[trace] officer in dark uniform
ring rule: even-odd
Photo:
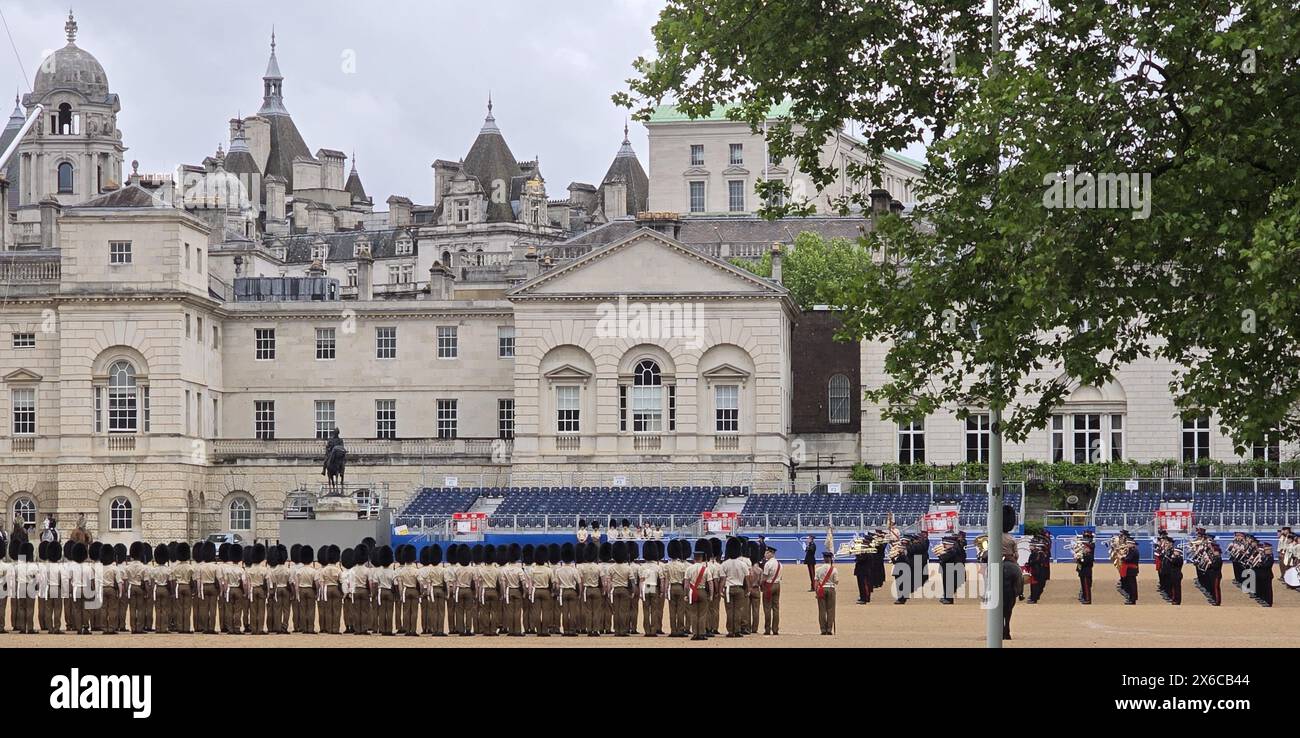
[[[1171,543],[1166,548],[1162,569],[1165,579],[1167,601],[1174,605],[1181,605],[1181,590],[1183,574],[1184,557],[1181,550]]]
[[[805,541],[804,550],[805,555],[803,561],[808,570],[810,583],[809,592],[814,591],[815,587],[815,568],[817,564],[816,549],[816,544],[813,535],[808,535]]]
[[[959,545],[959,540],[956,534],[942,537],[943,548],[937,558],[942,579],[943,596],[940,600],[941,604],[949,605],[954,603],[954,590],[957,584],[958,570],[958,555],[964,556],[964,548]]]
[[[1027,600],[1027,604],[1036,604],[1043,594],[1046,584],[1050,579],[1050,540],[1036,534],[1031,541],[1031,550],[1028,562],[1029,571],[1031,579],[1030,593]]]
[[[1078,599],[1081,604],[1087,605],[1091,604],[1093,579],[1093,570],[1095,562],[1095,547],[1094,534],[1090,531],[1086,531],[1081,534],[1081,538],[1075,550],[1076,571],[1080,582],[1080,590]]]
[[[856,555],[853,572],[858,585],[859,597],[857,601],[859,605],[869,603],[872,591],[870,554],[864,552]]]

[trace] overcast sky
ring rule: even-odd
[[[560,197],[571,180],[598,184],[620,146],[625,113],[609,100],[632,73],[630,62],[654,49],[650,31],[663,0],[566,0],[562,2],[406,0],[372,3],[349,1],[225,0],[219,3],[76,0],[77,44],[98,58],[123,106],[118,122],[128,149],[124,161],[139,160],[141,172],[171,172],[177,163],[197,163],[228,141],[228,120],[258,112],[273,23],[286,105],[313,153],[322,147],[356,153],[363,182],[379,208],[390,194],[402,194],[421,204],[431,201],[433,160],[463,158],[482,124],[490,89],[498,123],[517,160],[540,158],[550,197]],[[64,45],[67,9],[49,0],[0,0],[26,74],[25,78],[6,39],[0,36],[0,89],[28,91],[43,55]],[[631,140],[644,165],[648,161],[645,129],[633,122]],[[345,67],[354,58],[355,73]]]

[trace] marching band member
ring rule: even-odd
[[[1050,538],[1043,534],[1036,534],[1031,539],[1029,559],[1025,567],[1030,577],[1030,593],[1027,600],[1027,604],[1036,604],[1041,597],[1050,578]]]
[[[809,578],[809,592],[814,591],[816,578],[815,573],[816,563],[816,545],[814,536],[810,535],[805,539],[804,550],[804,557],[803,562],[807,567]]]
[[[1139,571],[1139,556],[1137,544],[1129,535],[1127,531],[1120,531],[1124,539],[1119,552],[1119,565],[1120,583],[1125,599],[1125,604],[1134,606],[1137,602],[1138,594],[1137,578]]]
[[[758,585],[762,572],[762,553],[763,549],[757,541],[747,541],[745,554],[742,558],[749,567],[745,582],[746,590],[748,594],[748,608],[744,631],[746,635],[756,633],[759,624],[762,604],[761,599],[761,591]]]
[[[709,636],[709,611],[710,591],[715,584],[709,576],[709,557],[712,549],[707,539],[698,539],[694,549],[694,561],[684,571],[687,605],[690,611],[689,619],[693,641],[705,641]]]
[[[959,539],[954,534],[941,538],[941,549],[937,558],[939,564],[942,581],[943,596],[940,600],[940,604],[949,605],[954,604],[954,589],[957,585],[959,553],[964,553],[964,547],[959,547]]]
[[[1222,606],[1222,593],[1221,586],[1223,562],[1222,557],[1222,550],[1217,542],[1211,541],[1209,547],[1208,563],[1206,572],[1207,590],[1207,596],[1213,606]]]
[[[1092,596],[1093,571],[1095,560],[1095,549],[1094,534],[1090,531],[1084,531],[1074,546],[1074,559],[1076,563],[1076,570],[1080,585],[1078,600],[1081,604],[1090,605]]]

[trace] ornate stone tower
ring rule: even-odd
[[[124,151],[121,133],[116,126],[120,103],[117,95],[110,92],[105,71],[96,58],[76,45],[77,23],[70,12],[65,28],[68,44],[44,59],[36,75],[32,92],[23,98],[23,106],[29,115],[38,103],[45,106],[41,118],[27,136],[18,153],[19,207],[32,206],[51,195],[67,206],[90,199],[121,184]]]

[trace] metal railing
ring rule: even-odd
[[[345,442],[349,457],[366,456],[397,456],[420,457],[438,456],[459,457],[467,456],[488,457],[496,463],[508,464],[514,442],[507,439],[485,438],[457,438],[453,439],[419,438],[415,439],[369,440],[352,440]],[[210,442],[212,456],[230,458],[249,457],[305,458],[323,459],[325,441],[316,439],[218,439]]]
[[[575,533],[580,520],[602,522],[611,519],[619,521],[628,520],[633,528],[640,529],[642,525],[658,526],[658,534],[665,538],[677,535],[699,535],[702,530],[702,518],[700,513],[664,515],[640,515],[604,513],[587,514],[491,515],[479,533]],[[450,529],[452,515],[396,515],[393,521],[393,525],[404,525],[413,530],[423,531],[442,528]],[[635,537],[631,540],[643,540]]]
[[[0,283],[19,284],[57,284],[61,278],[61,261],[58,254],[47,251],[40,252],[17,252],[0,255]]]
[[[1235,528],[1264,529],[1290,525],[1300,520],[1300,494],[1296,494],[1296,480],[1290,478],[1206,477],[1186,478],[1150,477],[1136,479],[1104,478],[1099,482],[1096,496],[1089,510],[1088,523],[1101,528],[1139,528],[1155,526],[1155,514],[1163,502],[1189,502],[1192,506],[1192,525],[1216,529]],[[1126,495],[1144,495],[1146,500],[1155,495],[1153,509],[1149,511],[1123,510],[1109,512],[1102,509],[1103,498],[1112,499]],[[1261,493],[1284,493],[1287,499],[1272,502],[1260,498]],[[1255,498],[1243,505],[1235,505],[1234,494],[1247,493]],[[1282,489],[1284,481],[1290,486],[1289,490]],[[1135,484],[1137,489],[1127,489]]]

